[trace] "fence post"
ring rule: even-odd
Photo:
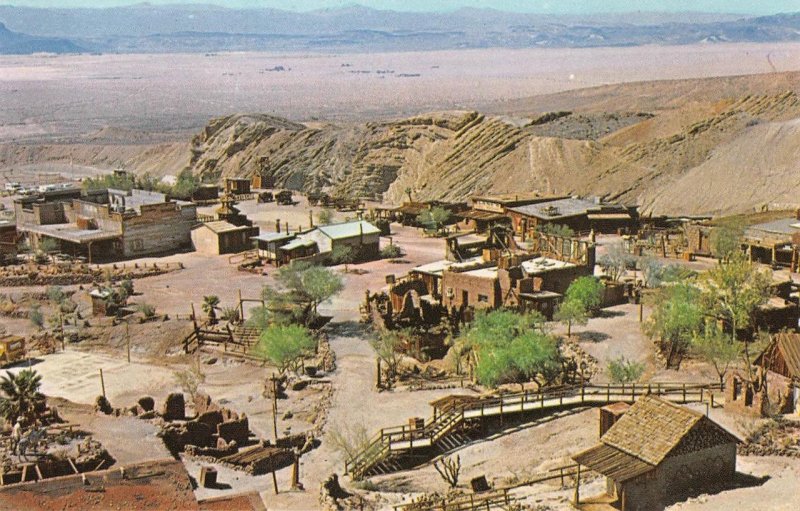
[[[683,401],[685,404],[686,400],[686,385],[684,382],[682,388],[683,392]]]
[[[611,402],[610,401],[610,385],[611,384],[607,383],[607,390],[606,395],[607,403]]]

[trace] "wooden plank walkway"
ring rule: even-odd
[[[714,396],[712,392],[722,390],[719,384],[655,383],[651,384],[639,384],[571,387],[554,391],[513,393],[461,404],[452,410],[426,421],[422,428],[412,428],[406,425],[380,430],[367,447],[346,462],[345,471],[355,479],[360,479],[391,456],[409,453],[415,450],[430,448],[461,428],[465,422],[496,417],[511,416],[522,413],[540,411],[556,411],[580,405],[598,406],[618,402],[634,402],[637,398],[650,393],[676,403],[704,402],[709,399],[713,405]]]

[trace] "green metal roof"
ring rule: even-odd
[[[360,236],[361,234],[366,235],[380,234],[380,230],[372,224],[366,221],[357,221],[326,225],[318,227],[319,231],[334,240],[345,239]]]

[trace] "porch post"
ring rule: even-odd
[[[574,505],[577,506],[581,503],[579,499],[580,495],[579,490],[580,484],[581,466],[578,462],[577,468],[576,479],[576,483],[574,493]]]

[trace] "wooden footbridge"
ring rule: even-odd
[[[512,393],[458,403],[446,410],[440,411],[435,408],[433,417],[414,427],[407,425],[382,429],[373,437],[368,445],[345,462],[345,471],[356,481],[365,477],[397,471],[403,468],[404,459],[430,456],[431,452],[446,453],[470,441],[470,432],[479,429],[491,420],[502,424],[505,417],[511,419],[528,413],[555,412],[571,407],[584,406],[597,406],[617,402],[633,403],[637,398],[650,393],[676,403],[693,403],[709,401],[713,405],[715,391],[722,390],[719,384],[662,383],[610,385],[589,385],[569,387],[551,391]]]

